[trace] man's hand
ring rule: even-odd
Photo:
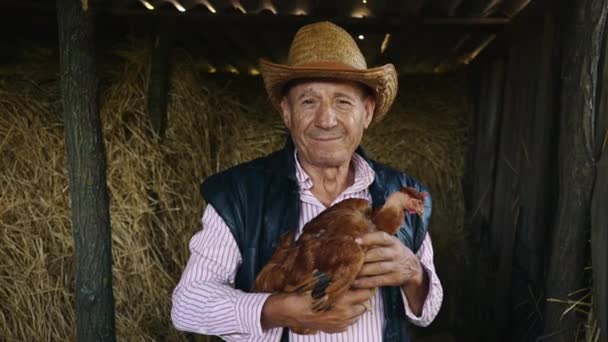
[[[427,276],[423,269],[417,256],[408,248],[399,241],[396,237],[386,234],[385,232],[378,231],[363,235],[357,242],[369,248],[365,255],[364,264],[353,286],[354,288],[367,289],[384,286],[400,286],[405,293],[412,310],[416,315],[420,315],[428,290],[428,281]]]
[[[337,302],[335,302],[330,310],[322,312],[312,312],[312,299],[309,293],[299,294],[278,294],[270,296],[264,305],[262,312],[262,326],[264,330],[276,327],[291,327],[295,326],[322,331],[328,333],[336,333],[345,331],[349,326],[355,323],[366,310],[365,304],[370,300],[374,293],[367,289],[348,290]]]

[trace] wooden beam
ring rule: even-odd
[[[427,1],[428,0],[410,0],[408,1],[399,1],[402,3],[401,8],[401,12],[402,14],[411,15],[418,15],[424,7]],[[393,8],[390,5],[389,8]]]
[[[503,1],[501,0],[468,0],[462,5],[463,10],[461,14],[466,16],[479,17],[487,17],[492,14],[494,9],[496,9],[498,5]]]
[[[559,157],[559,190],[558,208],[555,220],[555,229],[552,239],[552,250],[550,255],[546,285],[546,297],[564,300],[572,299],[569,294],[584,287],[583,279],[589,234],[592,191],[596,172],[594,162],[594,120],[596,113],[598,78],[601,73],[598,66],[600,59],[608,9],[608,0],[577,0],[559,2],[562,17],[560,22],[565,23],[562,51],[561,94]],[[544,320],[544,336],[552,336],[551,341],[571,341],[575,340],[579,319],[574,311],[565,313],[566,306],[551,302],[546,305]]]
[[[335,1],[315,0],[311,0],[311,3],[313,3],[312,10],[316,15],[327,16],[335,16],[337,15],[339,10],[338,5]]]
[[[507,18],[503,18],[471,17],[462,17],[460,18],[427,18],[423,19],[423,24],[434,25],[468,25],[472,26],[481,25],[506,25],[511,21]]]
[[[214,70],[225,68],[225,59],[214,49],[210,48],[209,44],[203,40],[198,34],[186,28],[183,34],[176,36],[176,44],[190,52],[196,59],[199,66],[207,66],[207,73],[211,69],[216,69]]]
[[[510,18],[514,17],[523,10],[530,4],[531,0],[503,0],[497,8],[497,13],[505,15]]]
[[[608,212],[605,207],[608,202],[608,149],[605,149],[597,166],[597,178],[594,185],[591,212],[591,255],[593,279],[592,299],[593,303],[594,316],[597,320],[601,336],[599,341],[608,341],[608,251],[605,246],[608,246]]]
[[[442,16],[451,17],[456,14],[457,10],[464,1],[465,0],[435,0],[428,5],[433,7],[433,13],[437,12],[437,15]]]
[[[180,20],[180,25],[194,24],[199,28],[208,28],[216,31],[219,27],[231,27],[241,29],[262,29],[280,31],[285,29],[294,30],[307,24],[325,20],[329,20],[349,30],[355,30],[367,33],[397,33],[404,30],[416,30],[423,29],[427,25],[453,27],[465,26],[469,29],[483,30],[490,32],[497,32],[510,22],[507,18],[499,18],[451,17],[442,17],[406,14],[394,11],[377,17],[361,18],[354,18],[346,15],[334,16],[322,16],[312,10],[311,15],[302,15],[280,14],[276,15],[229,13],[220,12],[213,14],[203,11],[188,11],[184,13],[175,10],[173,5],[163,2],[153,12],[144,8],[114,7],[92,6],[90,10],[102,17],[125,17],[131,20],[136,19],[143,24],[155,23],[164,18],[174,18]],[[54,11],[54,6],[31,0],[5,0],[8,8],[23,8],[40,11]],[[406,5],[400,5],[396,8],[400,8]],[[459,7],[464,7],[465,3]]]
[[[288,49],[290,45],[290,41],[295,34],[295,30],[291,31],[285,30],[278,32],[275,30],[267,30],[258,31],[260,45],[271,59],[271,62],[280,63],[284,63],[287,61],[288,53]]]
[[[218,70],[219,72],[242,73],[247,73],[250,65],[243,57],[245,57],[231,44],[225,38],[222,30],[217,30],[213,32],[209,30],[202,30],[196,35],[201,37],[207,43],[206,46],[210,49],[216,49],[223,55],[219,56],[216,52],[214,56],[218,59],[225,61],[224,68],[223,70]]]
[[[596,126],[594,156],[599,161],[597,165],[597,177],[594,185],[591,209],[591,256],[593,289],[592,290],[593,312],[598,324],[601,335],[599,341],[608,341],[608,248],[608,212],[605,207],[608,202],[608,114],[607,116],[608,106],[608,30],[604,29],[602,41],[604,46],[601,64],[601,77],[598,89],[598,95],[599,100],[595,123]]]
[[[237,30],[228,27],[222,30],[221,38],[231,50],[244,60],[249,61],[255,61],[261,56],[261,52],[258,51],[258,46],[250,43],[255,36],[251,36],[252,32],[245,32]]]
[[[108,192],[106,182],[106,165],[102,131],[99,113],[98,84],[96,70],[94,22],[90,12],[83,12],[80,0],[57,0],[57,15],[59,30],[60,70],[60,80],[69,175],[75,259],[76,301],[77,341],[115,341],[115,329],[114,306],[112,290],[112,271],[111,234]]]
[[[260,58],[264,58],[269,59],[270,57],[268,53],[263,51],[257,44],[251,44],[255,39],[256,32],[251,32],[251,30],[236,30],[231,28],[227,28],[224,32],[224,35],[229,42],[238,50],[245,60],[250,61],[257,67],[258,61]],[[249,72],[252,70],[248,70]]]
[[[159,31],[154,38],[154,42],[147,93],[147,108],[153,134],[162,141],[163,140],[167,122],[167,108],[169,88],[169,82],[171,70],[170,64],[171,56],[171,51],[174,43],[175,35],[175,29],[173,24],[166,23],[160,26]]]
[[[463,53],[466,49],[466,47],[471,45],[471,41],[475,39],[472,33],[467,33],[452,41],[452,44],[449,45],[449,50],[444,54],[445,58],[441,59],[439,64],[434,67],[434,71],[440,73],[449,70],[455,66]]]
[[[442,61],[455,57],[455,51],[463,42],[467,40],[470,34],[459,30],[444,30],[438,27],[432,27],[427,30],[419,32],[412,32],[411,36],[417,36],[417,38],[412,38],[418,46],[414,45],[416,53],[417,65],[414,69],[419,70],[425,73],[439,73],[441,68],[437,66],[442,65]],[[453,65],[446,65],[446,67],[442,72],[448,70]],[[397,51],[397,57],[404,52]]]
[[[397,32],[407,29],[411,29],[426,25],[460,26],[488,30],[498,30],[510,22],[508,18],[490,18],[458,17],[454,18],[432,17],[410,17],[405,20],[402,16],[390,15],[380,17],[360,18],[355,18],[344,16],[325,16],[311,15],[301,16],[280,14],[276,15],[252,14],[245,15],[227,14],[220,13],[214,14],[195,12],[182,13],[174,11],[157,10],[144,12],[140,10],[122,10],[106,8],[93,9],[104,15],[135,17],[152,20],[162,17],[172,17],[179,18],[181,23],[192,23],[200,27],[209,27],[213,29],[224,26],[233,26],[238,25],[240,29],[254,28],[258,29],[281,30],[287,29],[294,30],[304,25],[320,21],[329,20],[348,30],[357,30],[369,33],[378,33]]]

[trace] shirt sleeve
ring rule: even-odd
[[[261,325],[261,310],[270,293],[247,293],[234,288],[235,277],[242,260],[237,244],[228,227],[212,206],[208,205],[203,215],[202,221],[203,229],[194,235],[189,244],[191,255],[180,280],[173,293],[171,316],[173,325],[179,330],[208,335],[216,335],[227,341],[279,341],[282,333],[281,327],[263,332]]]
[[[443,298],[443,289],[440,281],[436,273],[433,261],[433,254],[434,254],[430,235],[427,233],[423,242],[420,248],[416,254],[420,261],[424,271],[427,275],[429,280],[429,290],[423,306],[422,312],[420,316],[415,315],[410,308],[407,298],[402,289],[401,292],[407,316],[413,324],[424,327],[429,325],[435,318],[440,310]]]

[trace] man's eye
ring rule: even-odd
[[[338,105],[343,108],[350,107],[353,105],[350,101],[346,100],[338,100]]]
[[[312,99],[303,99],[301,103],[305,105],[311,105],[315,103],[316,102]]]

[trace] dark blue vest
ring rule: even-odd
[[[285,148],[269,155],[237,166],[212,176],[205,180],[201,186],[201,193],[204,199],[213,206],[229,227],[238,245],[242,258],[242,263],[237,273],[235,287],[244,291],[251,291],[257,274],[270,258],[282,234],[298,227],[299,213],[299,191],[296,175],[293,144],[288,137]],[[388,195],[404,186],[412,187],[420,191],[428,191],[421,183],[403,173],[370,160],[361,148],[356,151],[368,162],[375,173],[375,179],[369,189],[374,208],[383,205]],[[381,291],[384,305],[385,323],[383,334],[383,342],[408,341],[408,323],[399,287],[383,287]],[[428,195],[425,205],[425,215],[421,218],[416,215],[406,215],[406,219],[396,235],[407,247],[416,252],[422,243],[426,233],[431,212],[431,199]],[[285,328],[282,341],[288,341]]]

